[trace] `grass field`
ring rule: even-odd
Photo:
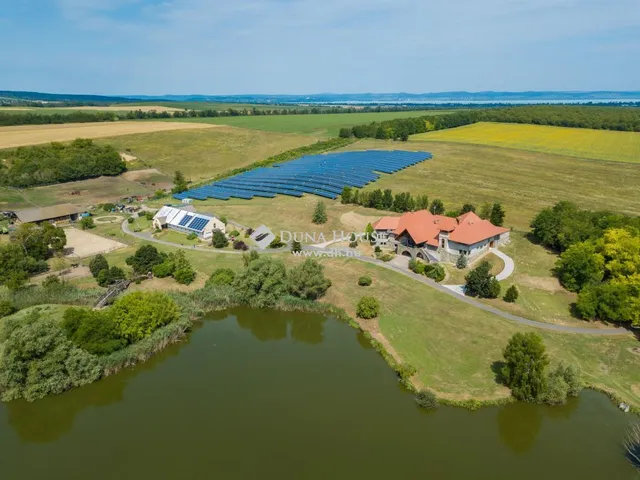
[[[238,127],[275,132],[307,134],[326,136],[337,136],[340,128],[398,118],[407,118],[435,114],[450,113],[454,111],[444,110],[438,111],[433,110],[429,111],[379,112],[332,114],[285,115],[271,116],[246,116],[179,119],[181,121],[201,122],[213,124],[221,124]],[[170,119],[166,121],[179,121]]]
[[[640,215],[640,167],[629,163],[614,163],[582,160],[571,157],[503,148],[452,143],[428,142],[398,142],[371,140],[363,140],[348,146],[346,150],[381,149],[399,149],[431,151],[434,156],[432,160],[426,161],[391,175],[386,175],[376,182],[369,185],[366,189],[389,188],[396,192],[408,191],[414,194],[427,194],[430,199],[439,198],[443,200],[447,209],[460,207],[467,201],[479,206],[484,202],[501,202],[506,210],[505,225],[527,231],[531,220],[542,208],[552,205],[561,200],[568,200],[588,209],[607,209],[633,215]]]
[[[206,129],[207,126],[212,127],[214,125],[196,124],[188,122],[167,122],[151,121],[147,122],[135,121],[119,121],[117,122],[81,123],[38,125],[27,125],[0,127],[0,149],[11,148],[27,145],[31,145],[52,142],[62,142],[71,141],[77,138],[97,138],[149,132],[155,132],[175,130]]]
[[[390,188],[395,192],[409,191],[413,194],[427,194],[430,199],[441,198],[447,208],[459,208],[467,201],[479,206],[485,202],[501,201],[507,213],[505,225],[524,231],[528,230],[531,219],[543,208],[562,200],[570,200],[585,208],[609,209],[635,215],[640,214],[640,170],[636,165],[621,163],[586,162],[575,158],[493,147],[431,142],[408,142],[404,143],[369,140],[363,140],[346,148],[350,150],[377,149],[396,149],[425,150],[433,152],[434,158],[391,175],[383,175],[381,179],[366,188]],[[317,197],[308,195],[300,199],[280,195],[274,199],[263,199],[195,202],[196,208],[211,211],[252,227],[265,223],[273,228],[300,231],[329,231],[343,227],[339,216],[352,210],[378,219],[384,212],[341,205],[339,201],[323,200],[328,208],[329,222],[321,228],[309,223]]]
[[[379,330],[402,359],[416,366],[421,383],[434,389],[444,397],[457,400],[473,399],[495,399],[508,396],[508,391],[496,382],[491,367],[494,362],[502,360],[501,352],[511,335],[518,331],[532,330],[460,302],[456,299],[394,272],[380,273],[378,267],[346,259],[323,260],[327,274],[333,283],[325,300],[345,308],[352,316],[359,298],[363,295],[375,295],[381,302],[381,315],[377,322],[362,322],[374,331]],[[536,330],[543,336],[553,362],[563,360],[580,366],[584,377],[590,384],[616,392],[634,405],[640,406],[640,358],[630,351],[639,344],[633,336],[601,338]],[[372,287],[359,287],[356,280],[363,274],[370,274],[374,280]]]
[[[495,146],[532,151],[550,153],[583,158],[624,162],[640,163],[640,134],[633,132],[626,132],[534,125],[495,123],[486,123],[482,122],[457,128],[414,135],[409,140],[416,141],[443,141]]]
[[[48,206],[63,203],[69,203],[86,207],[101,203],[116,201],[124,197],[138,195],[148,195],[154,192],[153,186],[144,186],[139,183],[128,181],[122,177],[101,177],[87,180],[19,190],[0,187],[0,210],[5,209],[14,210],[39,206]],[[69,195],[74,191],[79,191],[80,195]]]
[[[178,168],[191,180],[196,181],[210,178],[219,173],[254,162],[285,151],[312,143],[317,139],[301,135],[282,134],[221,126],[217,128],[208,129],[178,130],[113,137],[102,139],[99,143],[110,144],[123,153],[128,148],[131,154],[135,155],[140,163],[146,166],[156,168],[171,177]]]

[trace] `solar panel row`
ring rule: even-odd
[[[174,195],[176,199],[192,198],[200,200],[211,198],[226,200],[233,198],[250,199],[257,196],[261,197],[272,198],[277,194],[299,197],[306,193],[334,199],[340,194],[345,186],[361,188],[378,179],[381,173],[390,174],[432,158],[431,153],[425,152],[393,151],[356,151],[354,152],[338,152],[319,155],[308,155],[293,161],[277,164],[273,167],[264,167],[249,171],[211,184]]]

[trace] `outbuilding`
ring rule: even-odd
[[[71,204],[61,204],[55,206],[31,208],[17,211],[15,213],[17,219],[17,223],[36,223],[36,224],[47,221],[54,223],[62,221],[76,221],[79,215],[86,210]]]

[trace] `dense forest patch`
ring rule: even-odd
[[[65,144],[54,142],[45,146],[21,147],[15,150],[0,152],[0,185],[21,188],[93,178],[105,175],[114,176],[123,173],[127,168],[119,153],[111,145],[98,145],[87,139],[77,139],[69,144]]]

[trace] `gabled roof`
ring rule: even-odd
[[[208,215],[196,213],[191,210],[184,209],[167,206],[163,206],[155,215],[154,218],[165,218],[166,224],[187,229],[199,233],[203,231],[206,227],[215,217]]]
[[[458,217],[458,226],[449,236],[449,240],[466,245],[471,245],[492,237],[500,235],[509,231],[507,228],[495,226],[487,220],[482,220],[472,211]]]
[[[377,222],[373,226],[374,230],[395,230],[397,227],[401,217],[397,217],[387,216],[388,217],[383,217]]]
[[[474,212],[468,212],[456,218],[431,214],[427,209],[414,212],[408,212],[399,217],[383,217],[373,226],[377,230],[389,230],[393,229],[396,236],[400,235],[406,231],[417,245],[424,243],[437,247],[440,233],[448,233],[451,241],[467,245],[471,245],[492,237],[497,236],[508,231],[508,229],[495,226],[488,221],[480,219]]]
[[[32,208],[16,211],[15,213],[18,219],[23,223],[36,222],[58,218],[81,213],[85,211],[79,207],[69,204],[61,204],[53,206]]]

